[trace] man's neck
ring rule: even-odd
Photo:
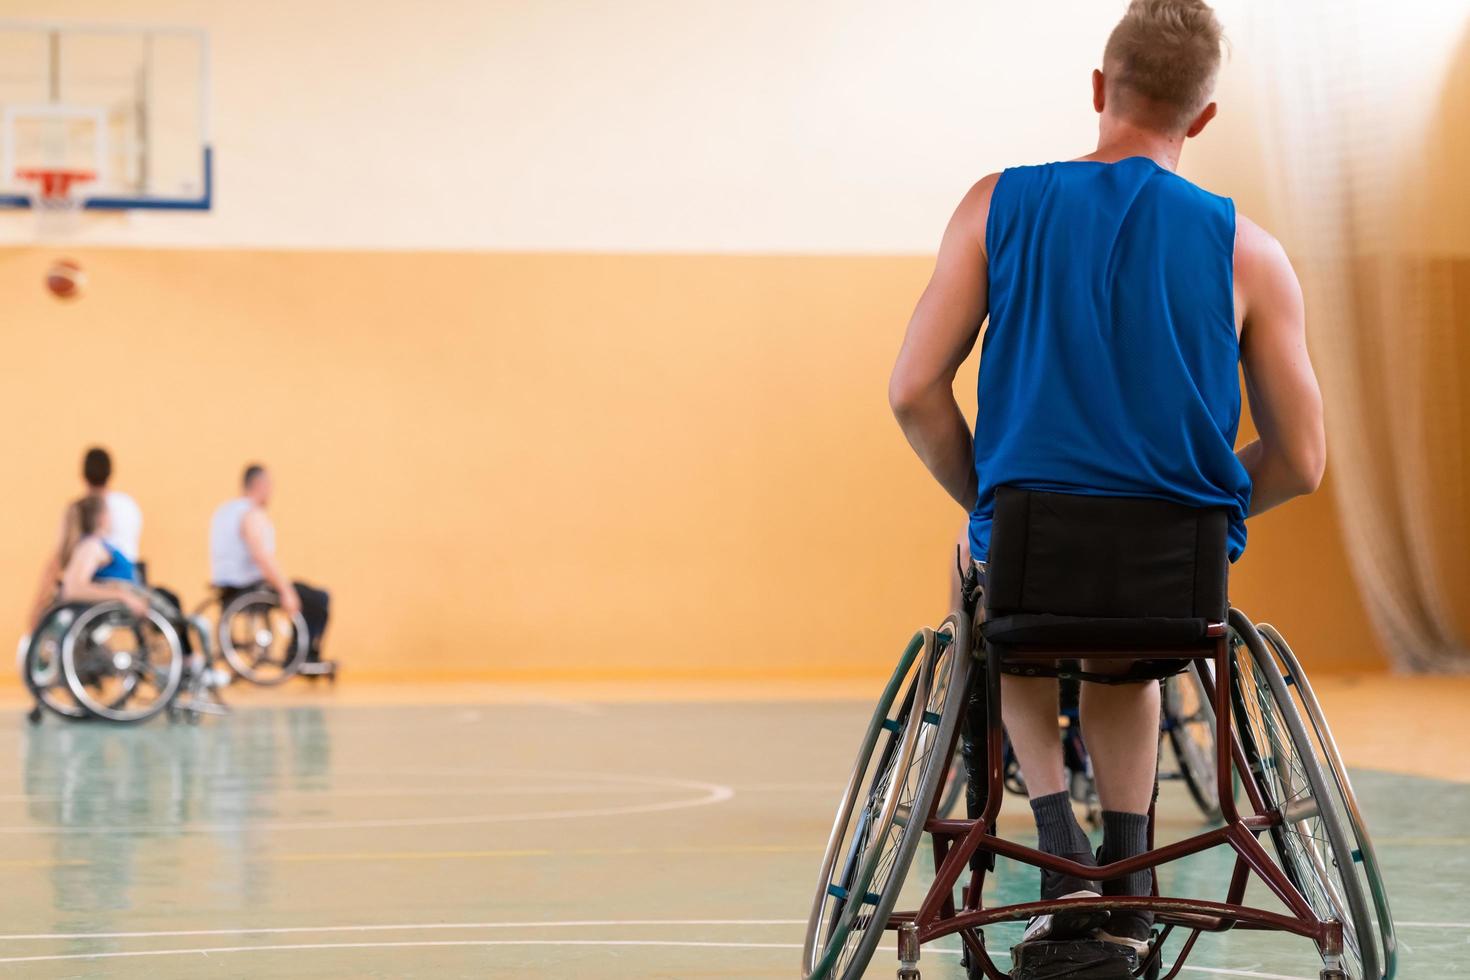
[[[1082,159],[1103,162],[1113,162],[1132,157],[1144,157],[1152,160],[1165,169],[1172,171],[1177,170],[1183,142],[1182,137],[1173,137],[1140,127],[1125,120],[1103,118],[1101,123],[1097,150]]]

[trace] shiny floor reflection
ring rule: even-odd
[[[9,900],[0,943],[0,973],[30,977],[128,976],[186,977],[790,977],[830,811],[867,709],[859,703],[591,704],[550,703],[488,706],[247,708],[196,727],[159,722],[133,729],[57,721],[30,728],[18,717],[0,735],[15,762],[0,790],[0,866]],[[1463,955],[1470,937],[1470,841],[1463,830],[1470,786],[1364,771],[1355,774],[1388,874],[1403,931],[1405,979],[1470,977]],[[1317,977],[1316,955],[1301,940],[1243,934],[1203,940],[1186,976]],[[1211,853],[1175,865],[1162,880],[1165,893],[1222,896],[1230,860]],[[1162,838],[1185,836],[1200,826],[1181,787],[1165,786]],[[1035,872],[1002,863],[993,885],[1003,898],[1019,900],[1035,893]],[[926,978],[959,978],[955,957],[941,949],[924,954]],[[1007,832],[1025,835],[1025,806],[1013,797],[1006,810]],[[890,977],[894,961],[881,952],[869,976]],[[990,945],[1004,949],[1013,934],[997,932]]]

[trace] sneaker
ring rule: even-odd
[[[1112,913],[1104,929],[1097,929],[1096,939],[1133,949],[1142,960],[1150,952],[1153,935],[1154,913],[1145,911],[1123,910]],[[1103,893],[1112,897],[1122,897],[1125,893],[1121,890],[1117,881],[1102,882]],[[1101,863],[1102,852],[1100,847],[1095,858]]]
[[[1083,938],[1110,921],[1107,909],[1086,908],[1037,916],[1031,920],[1022,939],[1022,943],[1043,939],[1061,940]],[[1099,897],[1102,891],[1097,883],[1072,876],[1043,870],[1041,877],[1041,901],[1058,901]],[[1094,856],[1088,852],[1060,856],[1086,866],[1096,866]]]
[[[1132,949],[1142,961],[1150,953],[1153,936],[1153,913],[1129,910],[1113,912],[1104,928],[1097,929],[1094,935],[1098,940]]]

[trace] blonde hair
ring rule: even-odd
[[[1108,93],[1122,115],[1149,126],[1173,131],[1186,128],[1210,100],[1220,65],[1223,29],[1212,8],[1202,0],[1133,0],[1110,36],[1104,52],[1103,70],[1108,82]]]

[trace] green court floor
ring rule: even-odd
[[[0,931],[0,974],[29,977],[328,977],[789,978],[798,976],[798,947],[832,806],[869,708],[860,702],[656,704],[549,702],[494,706],[245,708],[195,727],[162,722],[131,729],[48,720],[31,729],[16,711],[0,733],[0,751],[12,761],[0,786],[0,864],[8,912]],[[1401,928],[1404,980],[1470,978],[1470,785],[1360,771],[1355,778],[1386,867]],[[1243,933],[1203,940],[1184,977],[1315,978],[1319,962],[1305,941]],[[1162,882],[1165,893],[1223,896],[1227,860],[1207,855],[1177,866]],[[1183,836],[1200,825],[1182,788],[1165,785],[1162,836]],[[996,878],[1002,898],[1031,897],[1035,873],[1003,864]],[[962,977],[952,950],[925,952],[925,978]],[[1024,803],[1010,798],[1006,829],[1025,835]],[[881,952],[868,976],[893,977],[890,954]],[[1005,948],[1012,934],[996,934],[991,948]]]

